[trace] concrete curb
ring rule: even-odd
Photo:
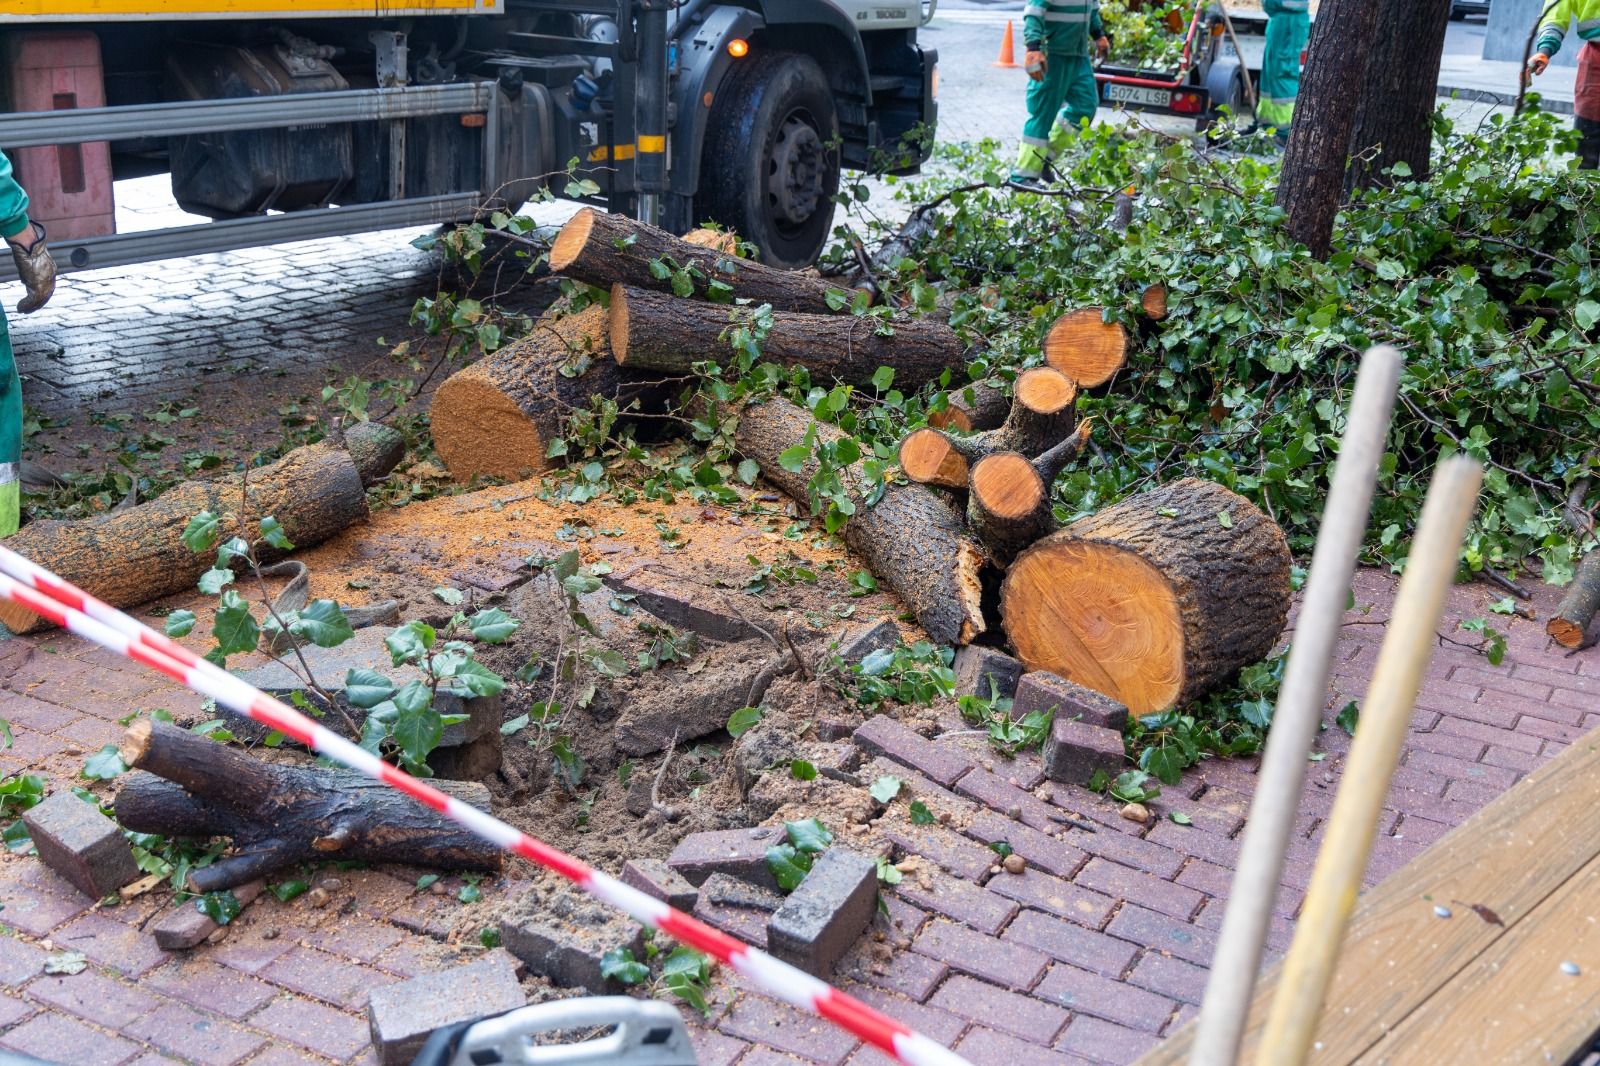
[[[1516,95],[1469,87],[1450,86],[1441,84],[1437,86],[1437,96],[1445,98],[1451,98],[1509,106],[1514,106],[1516,102]],[[1555,114],[1570,115],[1574,113],[1573,103],[1567,100],[1553,99],[1546,96],[1541,98],[1540,105],[1543,110]]]

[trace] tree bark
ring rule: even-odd
[[[1600,550],[1592,550],[1579,565],[1573,579],[1556,610],[1545,626],[1547,634],[1563,647],[1574,649],[1586,646],[1586,633],[1590,623],[1600,607]]]
[[[1040,455],[1071,435],[1076,425],[1074,404],[1077,394],[1075,385],[1063,374],[1044,366],[1027,370],[1017,378],[1012,406],[1003,423],[996,429],[966,437],[953,437],[932,428],[921,428],[907,435],[898,449],[902,471],[914,482],[956,490],[967,488],[970,464],[1000,452],[1016,452],[1026,458]]]
[[[1027,668],[1049,670],[1119,700],[1137,714],[1189,703],[1270,652],[1283,629],[1290,601],[1290,554],[1282,530],[1250,502],[1217,484],[1185,479],[1120,502],[1047,537],[1017,557],[1002,585],[1002,615],[1007,635]]]
[[[761,346],[763,360],[787,366],[804,366],[823,376],[859,384],[868,383],[881,365],[895,368],[895,385],[910,391],[963,364],[963,347],[947,324],[925,317],[895,319],[892,334],[880,335],[872,318],[773,311],[771,328]],[[738,316],[751,315],[750,309],[684,299],[619,284],[612,287],[609,336],[617,364],[630,370],[674,374],[688,373],[695,362],[710,362],[725,366],[736,355],[723,336]]]
[[[550,270],[606,290],[614,284],[671,292],[671,277],[657,278],[651,268],[653,262],[671,260],[676,266],[693,268],[695,295],[704,297],[712,280],[731,286],[734,296],[772,305],[775,311],[832,313],[826,297],[832,287],[809,273],[772,268],[757,261],[737,258],[718,247],[685,241],[655,227],[623,216],[585,208],[564,225],[550,248]]]
[[[353,772],[266,763],[168,724],[142,718],[130,725],[119,751],[127,765],[147,772],[125,779],[114,803],[118,822],[133,831],[197,838],[231,836],[235,854],[189,873],[188,884],[196,892],[221,891],[302,863],[333,859],[411,864],[444,869],[499,870],[503,852],[400,792]],[[437,782],[435,787],[486,810],[490,799],[487,788],[478,783]]]
[[[1011,401],[1004,390],[981,382],[974,382],[962,387],[952,388],[947,393],[948,405],[944,411],[930,412],[927,419],[929,427],[967,432],[990,430],[1001,425],[1010,411]]]
[[[1053,324],[1046,337],[1043,346],[1047,365],[1063,374],[1081,388],[1091,388],[1105,383],[1125,364],[1128,352],[1128,334],[1120,323],[1105,321],[1103,309],[1099,307],[1086,307],[1065,314]]]
[[[967,514],[969,529],[982,546],[990,563],[1005,568],[1019,553],[1056,527],[1050,494],[1055,478],[1081,451],[1087,441],[1091,423],[1086,419],[1074,433],[1031,461],[1018,452],[997,452],[980,459],[971,469]]]
[[[150,502],[86,519],[34,521],[6,541],[8,547],[116,607],[131,607],[177,592],[192,591],[200,575],[214,565],[215,553],[196,554],[182,543],[182,534],[192,516],[205,510],[221,516],[225,535],[232,536],[237,527],[246,475],[234,474],[211,479],[182,482]],[[324,443],[295,449],[274,464],[248,471],[248,502],[244,510],[250,536],[262,517],[276,516],[288,538],[300,549],[318,544],[369,515],[362,475],[347,452]],[[17,633],[29,632],[46,624],[34,614],[12,604],[0,604],[0,621]]]
[[[876,504],[868,507],[863,488],[867,481],[858,465],[840,472],[856,510],[841,531],[845,543],[864,558],[869,570],[904,603],[930,638],[940,644],[967,644],[986,629],[980,605],[982,552],[966,535],[961,515],[936,493],[919,485],[888,485]],[[819,470],[813,457],[797,472],[785,469],[777,459],[781,453],[803,439],[813,420],[809,412],[786,401],[774,400],[742,410],[734,440],[739,453],[755,461],[768,481],[807,507],[810,496],[808,482]],[[818,424],[818,438],[828,443],[844,436],[836,428]]]
[[[562,436],[568,419],[576,411],[588,411],[593,397],[615,400],[622,411],[637,403],[641,410],[656,410],[662,389],[617,367],[608,338],[608,311],[597,304],[573,314],[541,316],[532,334],[486,356],[448,378],[435,393],[431,408],[431,429],[437,451],[454,478],[461,481],[482,475],[516,480],[548,469],[554,464],[548,454],[550,442]]]
[[[1276,202],[1287,211],[1286,232],[1307,246],[1316,259],[1325,259],[1329,253],[1334,220],[1341,202],[1352,131],[1380,0],[1324,0],[1314,23],[1294,119],[1281,167]]]
[[[1346,175],[1345,192],[1389,183],[1383,171],[1403,161],[1417,181],[1428,177],[1432,139],[1432,116],[1436,106],[1437,83],[1451,5],[1450,0],[1378,0],[1377,31],[1369,52],[1350,145],[1351,162]],[[1358,158],[1368,152],[1373,153],[1371,159]]]
[[[405,437],[398,431],[380,422],[362,421],[346,428],[339,443],[352,459],[365,486],[370,487],[380,481],[398,466],[404,457],[406,449]]]

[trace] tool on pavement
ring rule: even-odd
[[[413,1060],[412,1066],[621,1066],[696,1066],[696,1060],[686,1027],[679,1012],[669,1004],[655,1000],[640,1000],[625,996],[570,998],[524,1007],[496,1016],[436,1029]],[[577,1042],[547,1043],[551,1035],[583,1030],[606,1030]]]

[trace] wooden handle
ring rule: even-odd
[[[1435,645],[1435,630],[1457,570],[1461,542],[1476,501],[1483,470],[1475,460],[1459,455],[1440,464],[1431,485],[1370,684],[1345,771],[1265,1029],[1257,1061],[1278,1066],[1300,1066],[1310,1050],[1326,991],[1366,867],[1377,823],[1402,746],[1421,680]]]
[[[1354,567],[1364,539],[1376,479],[1395,400],[1402,356],[1395,348],[1381,345],[1370,350],[1362,360],[1310,568],[1289,658],[1259,776],[1200,1013],[1189,1066],[1231,1066],[1235,1062],[1251,1002],[1269,919],[1278,891],[1285,852],[1299,808],[1308,752],[1316,735]]]

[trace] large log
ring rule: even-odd
[[[43,520],[30,523],[6,541],[7,546],[112,605],[129,608],[170,594],[192,590],[200,575],[215,564],[215,554],[197,554],[182,544],[182,534],[191,517],[204,510],[221,516],[227,536],[235,533],[247,475],[233,474],[212,479],[183,481],[148,503],[82,520]],[[362,473],[347,453],[326,443],[295,449],[274,464],[248,471],[248,503],[243,507],[251,536],[260,518],[274,515],[297,548],[318,544],[369,515]],[[0,621],[16,633],[28,632],[45,624],[35,614],[8,604],[0,604]]]
[[[1081,451],[1088,439],[1091,423],[1086,419],[1074,433],[1031,461],[1019,452],[999,451],[982,458],[971,469],[967,511],[969,529],[983,547],[990,562],[1004,568],[1020,552],[1056,527],[1050,493],[1055,478]]]
[[[234,854],[189,873],[188,884],[196,892],[221,891],[302,863],[338,860],[403,863],[435,868],[492,871],[501,868],[502,851],[394,789],[354,772],[267,763],[167,724],[140,717],[128,729],[119,751],[128,766],[148,772],[125,779],[114,803],[118,822],[133,831],[195,838],[232,837]],[[436,782],[436,788],[486,810],[490,793],[478,783]]]
[[[603,289],[617,283],[637,288],[671,291],[671,277],[657,278],[651,264],[669,260],[681,267],[692,267],[700,276],[695,279],[695,295],[705,296],[711,280],[730,285],[734,296],[785,311],[831,313],[826,295],[832,287],[813,275],[770,267],[752,260],[738,258],[715,246],[682,240],[665,231],[621,215],[584,208],[562,227],[550,249],[550,270]]]
[[[1546,626],[1546,633],[1559,644],[1570,649],[1585,647],[1587,628],[1600,607],[1600,550],[1591,550],[1578,567],[1573,580]]]
[[[963,364],[963,347],[947,323],[924,317],[895,318],[891,333],[878,333],[879,318],[810,314],[773,311],[771,326],[760,346],[763,360],[787,366],[803,366],[831,379],[867,384],[880,366],[894,367],[896,387],[912,390]],[[736,354],[724,336],[739,316],[753,315],[753,309],[683,299],[667,294],[617,284],[611,288],[610,341],[618,365],[630,370],[675,374],[687,374],[694,363],[709,362],[721,365],[731,362]]]
[[[888,485],[877,503],[868,507],[865,496],[866,479],[858,464],[842,472],[842,479],[856,508],[842,530],[843,539],[865,562],[869,570],[900,598],[932,640],[942,644],[966,644],[984,631],[979,574],[983,559],[977,545],[965,535],[961,515],[937,494],[919,485]],[[800,471],[787,470],[778,460],[781,453],[803,439],[814,419],[806,410],[785,401],[774,400],[742,410],[735,438],[737,451],[756,462],[769,482],[803,504],[809,500],[808,482],[819,470],[814,459],[808,458]],[[830,443],[844,436],[836,428],[818,424],[818,439]]]
[[[454,478],[464,481],[476,475],[519,479],[551,468],[550,442],[561,436],[573,411],[589,411],[592,397],[613,398],[624,411],[637,402],[641,408],[653,408],[658,389],[617,367],[608,339],[608,312],[597,304],[574,314],[541,316],[533,332],[452,375],[436,391],[430,410],[431,431],[437,451]]]
[[[1055,322],[1047,334],[1043,346],[1046,363],[1084,388],[1092,388],[1109,380],[1126,362],[1129,341],[1126,330],[1119,322],[1105,322],[1103,308],[1092,306],[1079,309],[1064,315]]]
[[[1217,484],[1186,478],[1120,502],[1047,537],[1019,555],[1002,584],[1002,623],[1020,659],[1031,669],[1047,669],[1119,700],[1138,714],[1189,702],[1269,653],[1283,629],[1290,601],[1290,555],[1284,533],[1252,503]]]

